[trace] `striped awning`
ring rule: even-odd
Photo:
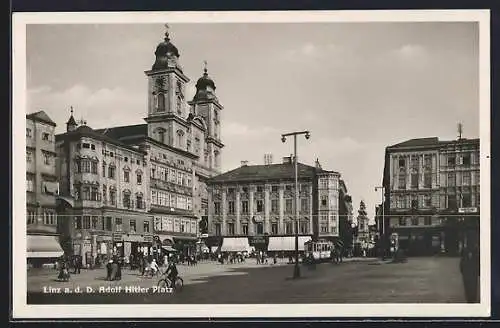
[[[268,251],[291,251],[295,250],[295,236],[285,236],[281,237],[269,237]],[[298,236],[298,247],[299,251],[304,251],[304,244],[310,240],[311,240],[311,236]]]
[[[249,242],[247,237],[238,237],[234,238],[224,238],[222,243],[221,250],[223,252],[242,252],[247,251],[247,253],[250,249],[250,247]]]
[[[27,235],[27,258],[58,258],[64,254],[63,250],[59,243],[57,236],[35,235]]]

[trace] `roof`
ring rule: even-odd
[[[50,125],[54,127],[56,126],[56,123],[53,121],[51,119],[43,110],[37,112],[26,115],[26,119],[28,119],[45,123]]]
[[[139,124],[137,125],[131,125],[114,127],[94,130],[97,132],[105,135],[111,138],[118,139],[134,137],[145,137],[148,135],[148,131],[147,124]]]
[[[387,147],[389,150],[395,149],[410,148],[433,147],[438,147],[456,144],[459,143],[472,143],[479,142],[479,139],[468,139],[464,138],[455,140],[439,140],[438,137],[428,137],[426,138],[420,138],[412,139]]]
[[[293,164],[287,163],[282,164],[260,165],[245,165],[214,177],[208,180],[209,183],[238,182],[261,180],[293,179],[295,175],[295,168]],[[336,173],[336,172],[324,170],[300,163],[298,163],[298,178],[312,178],[318,173]]]
[[[82,137],[89,137],[116,145],[133,151],[141,153],[145,153],[145,152],[125,144],[115,138],[110,137],[104,134],[85,125],[82,125],[75,129],[76,130],[71,131],[61,134],[56,135],[56,140],[73,139],[78,139]]]

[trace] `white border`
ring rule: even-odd
[[[22,13],[13,13],[13,166],[13,246],[13,319],[84,318],[116,318],[130,316],[135,318],[160,317],[188,317],[195,318],[224,317],[228,318],[245,317],[431,317],[485,317],[490,315],[490,171],[490,14],[488,10],[424,10],[406,11],[387,10],[383,11],[323,11],[259,12],[150,12]],[[26,199],[25,186],[25,152],[26,64],[26,24],[44,24],[149,23],[170,23],[287,22],[425,22],[429,21],[466,22],[480,22],[480,36],[480,142],[481,158],[480,167],[481,217],[480,221],[481,241],[481,302],[477,304],[294,304],[282,305],[278,304],[180,305],[125,305],[27,305],[25,219],[24,221]]]

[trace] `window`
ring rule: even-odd
[[[95,230],[98,229],[98,221],[99,221],[97,216],[93,216],[92,219],[92,223],[91,228]]]
[[[109,194],[110,202],[111,205],[116,205],[116,191],[114,190],[110,190]]]
[[[227,234],[230,235],[234,235],[235,233],[235,228],[234,223],[227,223]]]
[[[262,235],[264,232],[263,224],[264,223],[260,222],[256,224],[255,227],[256,231],[255,229],[257,235]]]
[[[242,192],[244,193],[248,193],[248,187],[242,187]]]
[[[111,231],[112,229],[112,217],[106,217],[106,225],[104,230]]]
[[[32,151],[26,151],[26,161],[27,163],[31,163],[32,161]]]
[[[430,169],[432,169],[432,155],[424,155],[424,167]]]
[[[216,223],[215,226],[215,234],[216,236],[220,236],[222,234],[221,231],[221,225],[220,223]]]
[[[455,173],[448,173],[447,179],[447,183],[448,187],[454,187],[456,184],[456,178]]]
[[[124,162],[128,162],[128,157],[124,157]]]
[[[462,157],[462,165],[466,166],[470,166],[471,164],[471,154],[467,153],[468,154],[463,154]]]
[[[88,143],[83,143],[82,146],[82,148],[89,149],[90,148],[90,144]]]
[[[446,207],[449,209],[457,209],[457,202],[456,195],[452,194],[454,195],[448,195],[447,198],[448,198],[447,201],[448,206]]]
[[[302,234],[306,234],[308,233],[308,229],[309,227],[307,222],[301,222],[300,225],[300,233]]]
[[[417,209],[418,207],[418,200],[416,199],[412,199],[411,202],[411,208],[413,209]]]
[[[26,136],[27,138],[31,138],[32,136],[32,130],[28,128],[26,128]]]
[[[95,174],[99,173],[97,172],[98,170],[98,162],[96,161],[92,161],[90,162],[91,168],[91,173]]]
[[[115,167],[110,165],[108,168],[108,178],[113,179],[115,179]]]
[[[130,183],[130,172],[126,170],[124,172],[124,182],[128,183],[129,181]]]
[[[279,211],[279,200],[277,199],[272,199],[271,202],[271,213],[278,213]]]
[[[143,196],[141,194],[137,194],[139,195],[136,195],[136,205],[137,209],[144,209],[145,207],[143,201]]]
[[[419,176],[418,172],[412,172],[411,175],[411,188],[414,189],[418,189],[418,184]]]
[[[399,225],[402,226],[406,226],[406,218],[404,217],[400,217],[399,220]]]
[[[321,206],[327,206],[328,197],[324,195],[322,196],[321,197]]]
[[[398,177],[398,189],[405,189],[406,187],[406,175],[402,172],[401,171]]]
[[[124,231],[123,230],[122,219],[120,218],[115,218],[115,231],[120,232]]]
[[[257,186],[256,191],[259,192],[263,192],[263,187],[261,186]]]
[[[277,235],[278,233],[278,224],[276,223],[272,223],[271,228],[271,232],[273,235]]]
[[[462,181],[462,185],[466,186],[470,186],[471,184],[471,173],[469,172],[463,172]]]
[[[399,162],[399,168],[404,168],[405,166],[405,160],[404,158],[400,158],[398,162]]]
[[[425,216],[424,219],[424,225],[428,225],[426,226],[432,225],[432,221],[430,216]]]
[[[90,200],[95,201],[101,200],[100,199],[99,190],[97,186],[92,186],[91,189]]]
[[[291,192],[292,190],[292,186],[290,185],[286,185],[285,187],[285,191]]]
[[[107,186],[105,185],[103,185],[102,190],[102,198],[104,203],[108,202],[107,201]]]
[[[243,223],[242,226],[242,231],[243,235],[248,235],[248,225],[247,223]]]
[[[465,194],[462,194],[462,207],[464,208],[471,207],[472,205],[471,194],[469,193]]]
[[[234,214],[235,210],[234,205],[234,201],[229,201],[228,204],[228,214]]]
[[[32,210],[28,210],[27,213],[27,223],[28,225],[33,224],[37,223],[36,222],[36,215],[34,211]]]
[[[419,225],[419,221],[418,217],[412,217],[411,220],[411,225],[415,226]]]
[[[419,157],[414,155],[415,156],[411,156],[411,168],[418,168],[419,164]]]
[[[243,201],[241,202],[242,206],[242,213],[246,213],[245,214],[249,212],[248,201]]]
[[[46,141],[50,141],[50,137],[49,133],[42,133],[42,140]]]
[[[83,229],[90,229],[91,225],[91,217],[89,216],[83,216]]]
[[[432,176],[430,172],[424,172],[424,188],[431,188],[432,186]]]
[[[286,222],[285,225],[285,234],[293,234],[293,222]]]
[[[221,213],[221,209],[220,202],[214,202],[214,214],[216,215],[220,215]]]
[[[130,193],[128,192],[123,192],[123,206],[126,208],[130,208],[131,206],[130,197]]]
[[[131,219],[130,222],[130,232],[136,232],[136,221],[135,219]]]
[[[328,187],[328,180],[326,179],[320,179],[320,187],[318,188],[323,189],[327,189]]]
[[[138,173],[137,172],[136,178],[138,186],[139,185],[143,184],[142,183],[142,174]]]
[[[75,229],[82,229],[82,221],[80,216],[75,216],[74,219],[74,225]]]
[[[431,195],[424,195],[424,207],[428,208],[431,207],[432,207],[432,200]]]
[[[90,191],[90,187],[88,186],[83,186],[82,189],[82,199],[85,200],[89,200],[91,199],[90,193],[91,195]]]
[[[455,166],[456,162],[456,158],[455,155],[449,155],[447,160],[448,166]]]
[[[322,224],[320,227],[320,232],[323,233],[328,233],[328,225],[326,224]]]
[[[279,191],[279,186],[274,185],[274,186],[271,187],[271,191],[275,193],[278,193]]]
[[[95,145],[93,144],[91,144],[91,149],[94,150],[95,150]]]
[[[26,178],[26,191],[30,192],[34,192],[35,188],[35,177],[32,175],[27,175]]]
[[[51,155],[49,153],[45,152],[43,152],[43,157],[45,166],[46,165],[51,165]]]
[[[145,233],[148,232],[150,232],[150,228],[149,223],[148,221],[144,221],[143,228]]]
[[[264,201],[262,200],[257,200],[257,207],[256,205],[257,209],[256,208],[257,213],[261,213],[264,212]]]
[[[302,198],[301,201],[301,211],[304,212],[308,212],[309,210],[309,203],[307,198]]]
[[[106,164],[104,161],[102,164],[102,176],[105,177],[106,175]]]
[[[285,199],[285,213],[292,213],[293,209],[293,204],[292,199]]]
[[[157,133],[158,133],[158,141],[161,143],[165,143],[165,131],[163,129],[159,129]]]
[[[404,196],[403,195],[399,195],[398,197],[397,195],[397,208],[403,209],[406,208],[406,200]]]

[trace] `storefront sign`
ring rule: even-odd
[[[465,208],[459,208],[458,211],[460,213],[477,213],[477,207],[469,207]]]
[[[262,244],[266,244],[266,238],[263,236],[257,236],[249,238],[249,244],[252,245]]]
[[[123,235],[121,234],[114,234],[113,237],[113,241],[122,241],[123,239]]]

